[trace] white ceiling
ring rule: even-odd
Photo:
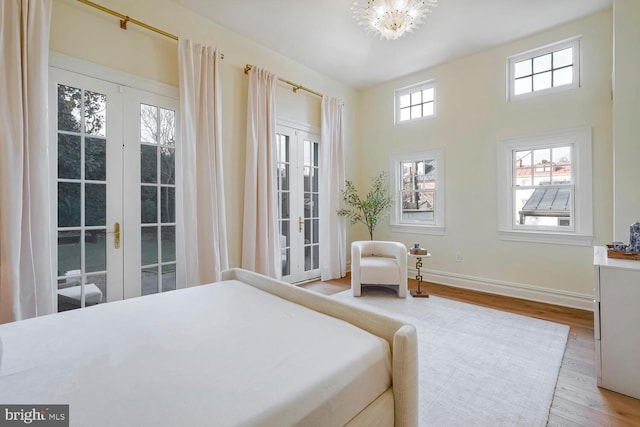
[[[613,0],[439,0],[439,4],[416,31],[396,40],[381,40],[372,33],[368,33],[353,19],[351,8],[353,0],[173,0],[197,13],[323,74],[356,88],[363,88],[405,75],[475,52],[544,30],[562,23],[611,7]]]

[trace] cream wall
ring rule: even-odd
[[[241,266],[241,253],[246,125],[246,105],[248,80],[243,71],[247,63],[265,68],[285,79],[298,83],[324,94],[342,98],[345,102],[346,146],[355,139],[355,108],[358,93],[348,87],[220,26],[172,2],[165,0],[100,0],[101,5],[183,38],[189,38],[196,42],[216,47],[224,53],[221,75],[223,114],[223,147],[228,237],[231,266]],[[72,0],[54,0],[50,44],[51,50],[139,76],[175,86],[178,86],[177,42],[132,24],[124,31],[120,29],[117,18]],[[294,95],[290,86],[278,85],[278,117],[320,127],[320,98],[301,91]]]
[[[614,236],[616,241],[629,242],[629,224],[640,220],[640,190],[638,184],[640,180],[638,175],[640,158],[640,89],[638,82],[640,72],[640,0],[615,0],[614,5],[614,129]]]
[[[445,151],[446,213],[446,232],[443,237],[390,232],[387,219],[376,231],[375,238],[396,240],[408,244],[418,240],[434,254],[425,264],[428,280],[591,309],[593,281],[592,247],[500,241],[497,232],[497,144],[503,139],[589,125],[593,131],[594,243],[601,244],[611,241],[612,205],[612,107],[610,98],[612,62],[612,11],[608,10],[544,32],[368,89],[364,92],[360,102],[361,136],[356,150],[367,155],[351,158],[359,169],[358,185],[366,186],[370,177],[390,168],[390,155],[443,147]],[[508,56],[578,35],[582,35],[582,75],[581,88],[512,102],[506,98],[506,61]],[[432,79],[436,80],[437,116],[410,123],[393,125],[394,89]],[[356,226],[354,238],[367,238],[365,227]],[[456,252],[461,252],[462,262],[455,262]]]

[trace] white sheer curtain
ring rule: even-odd
[[[223,173],[221,116],[220,54],[216,49],[195,44],[190,40],[179,40],[180,119],[180,150],[178,150],[179,174],[177,204],[178,250],[177,254],[185,270],[182,276],[186,281],[186,286],[192,286],[219,280],[221,271],[228,268],[228,258]]]
[[[320,222],[319,226],[320,238],[320,266],[321,280],[328,280],[346,276],[346,227],[345,220],[336,213],[341,208],[342,195],[345,179],[344,152],[343,101],[332,97],[323,96],[321,110],[320,178]]]
[[[277,212],[277,193],[275,168],[276,152],[276,115],[275,98],[277,76],[254,66],[249,73],[246,156],[242,258],[242,267],[275,278],[281,278],[281,262]]]
[[[0,323],[23,319],[52,313],[54,308],[53,264],[51,246],[49,163],[48,104],[48,57],[51,0],[1,0],[0,5],[0,164]]]

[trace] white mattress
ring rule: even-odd
[[[230,426],[343,425],[391,385],[390,349],[386,341],[343,321],[319,313],[264,292],[238,281],[224,282],[86,308],[0,326],[0,336],[4,346],[0,368],[0,404],[70,404],[71,425],[112,426],[205,425]]]

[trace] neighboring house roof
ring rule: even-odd
[[[571,175],[571,163],[558,163],[536,164],[534,167],[534,176],[548,176],[551,169],[553,170],[553,176],[564,175]],[[526,177],[531,176],[531,166],[516,167],[516,175],[519,177]]]
[[[570,188],[565,188],[542,187],[536,188],[519,213],[522,216],[541,216],[566,217],[570,217]]]

